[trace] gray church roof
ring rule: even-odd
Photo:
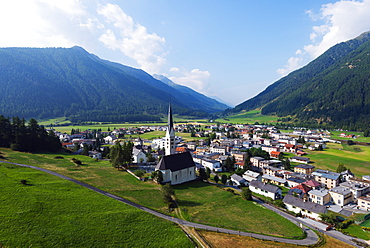
[[[162,157],[160,161],[157,165],[155,169],[158,170],[166,170],[168,169],[172,171],[176,171],[188,168],[195,166],[195,164],[191,155],[188,151],[183,153],[173,154],[165,156]]]

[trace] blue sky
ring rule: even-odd
[[[370,0],[338,1],[325,1],[321,0],[299,1],[295,0],[273,1],[261,0],[257,1],[241,0],[236,1],[206,0],[95,0],[13,0],[0,2],[0,47],[69,47],[78,45],[102,58],[145,70],[151,74],[163,74],[176,83],[188,86],[208,96],[214,96],[234,105],[238,104],[256,95],[278,79],[307,64],[335,44],[354,38],[363,32],[370,31]]]

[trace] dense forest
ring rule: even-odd
[[[364,130],[369,128],[370,106],[370,33],[365,33],[355,39],[335,45],[319,57],[304,67],[298,70],[293,72],[271,85],[265,90],[255,97],[237,106],[233,109],[228,111],[227,113],[260,108],[263,115],[276,114],[281,117],[288,117],[299,123],[334,127],[353,130]]]
[[[18,116],[26,118],[42,119],[60,117],[68,117],[85,121],[110,121],[114,122],[129,121],[154,121],[159,120],[159,116],[166,113],[170,99],[175,113],[182,115],[191,115],[204,117],[211,113],[226,109],[227,106],[207,97],[190,99],[189,94],[180,91],[154,78],[142,70],[136,69],[115,63],[103,60],[79,47],[71,48],[0,48],[0,114],[7,116]]]
[[[9,147],[14,150],[18,151],[27,152],[35,152],[46,151],[55,152],[61,149],[61,144],[59,140],[55,135],[53,131],[47,132],[44,127],[39,125],[35,119],[30,119],[27,125],[25,120],[18,117],[13,117],[12,120],[6,118],[2,115],[0,115],[0,147]]]

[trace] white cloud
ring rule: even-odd
[[[211,76],[210,72],[206,71],[202,71],[198,69],[194,69],[190,71],[191,72],[184,70],[180,70],[179,68],[175,68],[179,70],[172,70],[172,72],[178,72],[179,76],[175,76],[169,77],[169,79],[178,84],[187,86],[197,91],[206,94],[210,94],[209,89],[210,89],[208,80]]]
[[[283,76],[287,75],[288,73],[300,67],[300,64],[302,60],[302,58],[294,57],[292,57],[288,59],[288,63],[283,67],[285,68],[281,68],[277,70],[278,73]]]
[[[106,21],[110,26],[111,29],[106,30],[106,32],[100,36],[99,40],[105,44],[108,48],[119,50],[128,57],[135,59],[141,68],[151,73],[158,73],[161,67],[165,62],[165,53],[164,51],[165,39],[154,33],[149,33],[145,27],[137,23],[135,23],[131,17],[124,13],[118,5],[108,4],[100,7],[97,12],[104,17]]]
[[[289,59],[287,65],[277,70],[278,73],[283,76],[292,71],[297,69],[309,61],[319,56],[331,47],[338,43],[354,38],[362,33],[370,30],[370,0],[356,1],[343,0],[323,5],[319,14],[315,14],[311,11],[306,12],[312,19],[314,21],[320,21],[325,23],[314,27],[313,25],[312,32],[310,35],[310,39],[312,43],[304,46],[301,54],[296,54],[296,56]]]
[[[103,49],[117,50],[124,55],[136,61],[137,65],[143,69],[151,73],[158,73],[162,65],[166,62],[165,57],[165,39],[154,33],[150,33],[145,27],[137,23],[129,16],[117,5],[110,4],[100,5],[96,2],[77,0],[12,0],[12,1],[0,1],[0,32],[2,36],[0,40],[0,47],[70,47],[75,45],[79,45],[92,52]]]

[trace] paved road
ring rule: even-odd
[[[34,166],[3,161],[0,160],[0,163],[14,164],[19,166],[26,167],[34,169],[48,173],[66,180],[68,180],[82,186],[104,195],[127,204],[147,212],[161,218],[171,221],[175,223],[192,227],[205,230],[210,231],[225,233],[243,236],[247,236],[265,240],[301,245],[312,245],[317,243],[318,239],[317,235],[310,229],[306,228],[305,230],[307,234],[306,239],[300,240],[295,240],[275,237],[252,233],[244,232],[205,225],[191,222],[169,216],[158,212],[135,203],[102,190],[82,182],[63,175],[52,171]],[[290,220],[294,223],[298,225],[298,222],[289,215],[274,208],[273,212],[280,211],[282,216]],[[269,209],[271,209],[269,205],[259,202]]]

